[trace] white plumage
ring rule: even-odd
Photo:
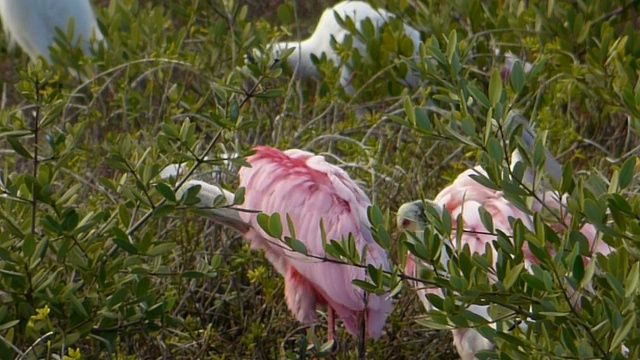
[[[89,0],[0,0],[0,16],[2,20],[4,31],[11,45],[17,44],[28,54],[32,61],[36,61],[41,55],[46,61],[51,62],[50,46],[54,45],[54,40],[57,28],[66,33],[70,19],[74,19],[73,45],[79,45],[86,56],[90,54],[91,43],[103,41],[104,37],[98,27],[96,19]]]
[[[301,77],[311,77],[318,78],[320,75],[312,61],[313,56],[320,58],[323,54],[337,66],[342,66],[340,83],[348,94],[352,94],[356,91],[350,84],[353,70],[351,64],[341,64],[341,58],[331,46],[332,37],[339,43],[343,42],[350,32],[341,26],[336,19],[336,15],[345,20],[350,17],[358,30],[362,32],[362,21],[369,19],[372,23],[378,36],[380,35],[380,28],[395,16],[384,9],[376,9],[364,1],[343,1],[331,8],[326,9],[322,14],[312,35],[305,40],[299,41],[281,42],[271,45],[270,50],[274,58],[278,59],[282,50],[294,48],[294,52],[287,58],[288,64],[292,69],[296,69],[297,75]],[[413,41],[413,57],[418,58],[420,39],[420,33],[409,25],[403,24],[404,32]],[[364,56],[366,52],[366,45],[354,35],[353,40],[353,48],[358,51]],[[410,70],[404,80],[406,85],[415,86],[417,82]]]

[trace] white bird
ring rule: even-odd
[[[376,9],[364,1],[343,1],[324,11],[321,16],[314,32],[309,38],[299,41],[280,42],[270,45],[269,49],[274,60],[280,59],[280,55],[284,50],[293,48],[294,50],[287,58],[287,63],[290,68],[295,70],[297,76],[304,78],[319,78],[320,74],[312,61],[313,57],[321,58],[323,54],[337,66],[341,67],[341,75],[340,82],[347,94],[353,95],[356,91],[351,84],[354,69],[351,63],[342,64],[339,54],[331,47],[332,39],[342,44],[346,37],[351,34],[348,30],[341,26],[336,19],[336,15],[345,21],[348,17],[352,19],[358,31],[362,32],[362,22],[369,19],[376,30],[376,35],[380,37],[380,30],[382,26],[396,16],[383,9]],[[403,24],[404,33],[413,41],[413,58],[419,58],[420,33],[409,25]],[[363,56],[367,54],[366,44],[361,41],[354,34],[353,39],[353,48]],[[416,86],[417,82],[410,68],[403,82],[408,86]]]
[[[210,174],[211,180],[218,183],[224,183],[227,177],[226,175],[231,174],[238,171],[239,166],[231,160],[240,158],[239,154],[234,151],[229,151],[223,149],[219,158],[214,158],[207,156],[204,159],[204,163],[208,163],[213,162],[212,170]],[[183,163],[170,164],[164,167],[159,174],[160,178],[165,179],[169,179],[173,178],[177,180],[187,174],[191,168],[187,162],[181,162]]]
[[[89,0],[0,0],[0,15],[5,33],[12,47],[16,42],[34,63],[38,57],[43,57],[48,63],[52,61],[49,47],[54,45],[54,40],[56,36],[56,29],[60,29],[63,33],[67,32],[69,21],[74,19],[72,45],[79,45],[86,56],[91,54],[90,50],[93,44],[105,40],[99,28]]]
[[[520,62],[522,64],[523,70],[525,74],[530,72],[533,68],[533,64],[529,62],[524,61],[517,56],[512,53],[513,52],[508,51],[505,55],[505,62],[500,72],[501,76],[504,81],[508,80],[511,74],[511,72],[516,62]],[[499,52],[497,50],[497,55]]]

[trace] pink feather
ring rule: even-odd
[[[478,211],[481,206],[492,215],[495,230],[500,230],[509,235],[513,234],[510,218],[521,219],[524,225],[531,230],[533,229],[533,220],[531,216],[521,210],[504,198],[502,192],[487,188],[470,178],[474,174],[486,174],[480,166],[466,171],[457,177],[453,183],[441,191],[436,197],[433,202],[449,212],[453,220],[462,214],[463,226],[463,232],[459,245],[456,244],[456,222],[454,221],[450,243],[454,249],[468,244],[472,253],[484,254],[487,244],[491,245],[496,236],[491,234],[481,221]],[[475,359],[475,353],[494,346],[474,329],[454,329],[452,332],[457,350],[463,360]],[[592,253],[609,254],[612,250],[605,242],[597,240],[597,230],[590,224],[586,224],[580,229],[589,242]],[[437,294],[443,297],[441,289],[426,288],[420,283],[413,281],[411,285],[417,288],[418,296],[428,311],[432,308],[426,297],[427,293]],[[566,204],[566,196],[560,201],[557,195],[552,192],[546,192],[543,198],[543,203],[552,209],[561,210]],[[407,274],[415,277],[419,276],[414,256],[409,254],[405,268]],[[532,263],[539,263],[525,242],[523,249],[525,261],[525,267],[529,270]],[[486,307],[471,305],[468,310],[475,312],[489,320]],[[533,204],[533,211],[540,211],[543,204],[538,202]],[[565,226],[560,223],[552,225],[554,229],[561,231]],[[566,225],[570,220],[570,215],[562,213]],[[494,248],[490,247],[494,253],[493,259],[497,259],[497,254]],[[569,288],[570,296],[574,295],[573,290]],[[491,280],[495,282],[496,278],[491,276]],[[585,263],[590,260],[585,258]],[[549,246],[550,251],[554,250]]]
[[[372,204],[365,194],[342,169],[326,162],[324,158],[305,151],[293,149],[282,152],[273,148],[260,146],[255,148],[257,153],[247,159],[252,167],[239,170],[240,184],[246,190],[243,208],[260,211],[267,214],[279,213],[283,221],[284,236],[290,235],[285,220],[288,213],[293,223],[297,239],[304,243],[309,254],[318,257],[328,257],[323,247],[320,225],[320,219],[324,221],[327,240],[345,238],[352,234],[358,250],[362,251],[366,247],[366,263],[389,271],[388,254],[372,239],[366,208]],[[281,241],[267,235],[258,225],[255,213],[241,212],[240,217],[252,227],[244,236],[251,241],[252,248],[264,250],[267,258],[285,278],[285,295],[289,308],[297,319],[304,324],[311,324],[316,318],[316,306],[326,304],[335,310],[351,334],[358,334],[359,317],[366,315],[367,336],[375,338],[380,336],[387,317],[392,309],[392,303],[387,294],[380,296],[368,294],[351,283],[355,279],[363,280],[367,278],[365,270],[359,267],[333,263],[309,257],[293,251]]]

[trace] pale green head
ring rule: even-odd
[[[417,200],[401,205],[397,212],[397,224],[398,228],[415,232],[424,230],[427,224],[427,219],[425,213],[424,200]]]

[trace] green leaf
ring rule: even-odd
[[[16,153],[29,160],[33,159],[33,157],[26,148],[25,149],[22,145],[16,138],[12,137],[7,137],[6,140]]]
[[[35,237],[32,233],[28,233],[25,237],[23,241],[23,255],[27,258],[29,258],[34,254],[36,245],[36,241]]]
[[[434,130],[433,129],[427,113],[423,108],[417,107],[414,109],[415,117],[415,123],[418,127],[420,129],[428,133]]]
[[[427,47],[430,51],[430,53],[436,60],[438,62],[442,65],[447,65],[447,60],[446,58],[440,49],[439,43],[438,42],[435,36],[432,39],[431,44]]]
[[[406,96],[408,97],[405,97],[403,103],[404,111],[407,116],[407,121],[411,124],[416,125],[416,114],[412,103],[410,97]]]
[[[573,175],[574,172],[573,167],[571,163],[568,163],[563,166],[562,173],[562,177],[560,187],[560,193],[569,193],[573,187],[574,186]]]
[[[473,98],[481,105],[485,108],[489,108],[491,105],[489,99],[485,94],[476,87],[472,85],[468,85],[467,89]]]
[[[457,34],[455,29],[450,32],[448,39],[447,44],[446,54],[449,65],[450,64],[455,53],[457,49]]]
[[[585,274],[585,269],[583,261],[582,256],[578,255],[574,258],[573,269],[573,277],[579,282],[582,280]]]
[[[383,247],[385,249],[389,249],[391,242],[391,237],[389,233],[387,231],[384,225],[380,224],[376,229],[376,233],[377,233],[376,239],[379,245]]]
[[[465,280],[461,277],[453,275],[452,275],[450,279],[450,283],[454,290],[464,290],[466,287],[466,280]]]
[[[234,194],[234,198],[233,205],[240,205],[244,203],[245,198],[245,194],[246,190],[244,187],[241,187],[237,189]]]
[[[636,311],[632,311],[626,314],[626,318],[623,327],[617,330],[614,335],[610,347],[611,351],[618,351],[618,350],[622,343],[628,336],[630,332],[636,323]]]
[[[611,287],[616,293],[617,295],[622,297],[625,293],[625,292],[620,281],[613,275],[614,274],[608,273],[604,276]]]
[[[474,136],[476,133],[475,123],[469,118],[465,118],[460,121],[460,124],[464,134],[467,136]]]
[[[528,273],[521,274],[523,279],[527,285],[536,290],[542,291],[546,291],[546,287],[543,281],[535,276]]]
[[[177,201],[175,194],[172,188],[168,185],[164,183],[157,183],[156,186],[156,190],[166,199],[170,201],[175,202]]]
[[[136,297],[143,297],[147,295],[151,286],[151,281],[149,277],[140,277],[138,282],[135,287],[135,293]]]
[[[88,319],[89,315],[87,311],[82,303],[77,297],[72,294],[67,294],[67,299],[70,303],[75,311],[81,315],[84,319]]]
[[[376,286],[368,282],[361,280],[357,279],[353,279],[351,283],[359,287],[368,292],[375,292],[377,288]]]
[[[625,162],[620,170],[618,181],[618,185],[620,189],[624,189],[628,187],[631,183],[633,179],[635,167],[636,159],[634,155],[625,161]]]
[[[518,94],[521,92],[524,87],[525,83],[525,71],[524,73],[523,65],[521,61],[516,61],[511,71],[510,78],[510,84],[515,93]]]
[[[289,244],[291,247],[293,251],[306,255],[308,251],[305,244],[301,241],[297,239],[293,239],[292,238]]]
[[[115,154],[110,154],[105,160],[108,165],[116,169],[126,172],[130,171],[130,167],[128,164],[127,160],[122,157],[122,156]]]
[[[171,204],[167,204],[165,203],[155,208],[153,212],[153,216],[156,217],[164,217],[169,214],[173,212],[175,209],[175,205]]]
[[[505,289],[506,290],[510,289],[513,285],[520,275],[524,267],[524,263],[520,263],[508,271],[503,281],[502,282]]]
[[[138,252],[137,248],[129,242],[128,237],[125,232],[118,228],[113,228],[112,231],[114,235],[112,241],[119,247],[131,254],[137,254]]]
[[[129,227],[130,225],[131,217],[128,209],[127,208],[126,204],[122,203],[118,206],[118,219],[121,224],[125,227]]]
[[[482,206],[478,208],[478,212],[482,223],[485,228],[488,232],[493,233],[494,229],[493,219],[491,214],[483,207],[485,206]]]
[[[187,279],[195,279],[204,278],[205,276],[205,274],[199,271],[189,270],[190,271],[185,271],[180,274],[181,277]]]
[[[281,218],[279,213],[275,213],[270,216],[269,221],[268,230],[269,228],[269,235],[277,239],[281,239],[282,237],[283,231]]]
[[[500,102],[502,95],[503,87],[502,83],[502,79],[500,73],[497,69],[494,69],[491,74],[489,85],[489,99],[492,107],[494,107]]]
[[[384,219],[383,215],[380,209],[375,205],[372,205],[368,207],[367,212],[368,214],[368,218],[372,226],[372,227],[376,227],[378,225],[383,224],[384,220]]]
[[[13,320],[0,325],[0,331],[3,331],[11,328],[15,326],[20,323],[20,320]]]
[[[177,247],[177,244],[174,242],[166,242],[168,243],[164,243],[156,245],[152,247],[147,251],[146,255],[151,256],[153,257],[162,255],[167,253]]]
[[[588,284],[590,284],[596,269],[596,263],[594,259],[592,259],[586,267],[585,270],[584,274],[581,280],[580,281],[579,286],[580,288],[584,288]]]
[[[589,222],[593,224],[597,224],[601,223],[602,215],[601,210],[596,202],[591,199],[586,199],[584,203],[584,208],[586,217]]]
[[[494,183],[488,178],[484,175],[476,174],[471,174],[470,177],[481,185],[489,189],[500,191],[500,187],[498,186]]]
[[[292,7],[291,4],[287,3],[283,3],[282,5],[278,6],[277,12],[279,20],[284,24],[291,24],[294,20],[294,15],[293,17],[294,12]]]
[[[268,214],[263,213],[259,213],[256,217],[256,220],[261,229],[265,231],[268,235],[269,231],[269,222],[270,218]]]
[[[627,276],[625,280],[625,297],[629,297],[635,294],[637,290],[639,281],[640,273],[640,263],[635,262]]]
[[[125,286],[123,286],[116,290],[111,296],[107,298],[107,300],[106,304],[108,308],[112,309],[121,304],[126,298],[130,290]]]

